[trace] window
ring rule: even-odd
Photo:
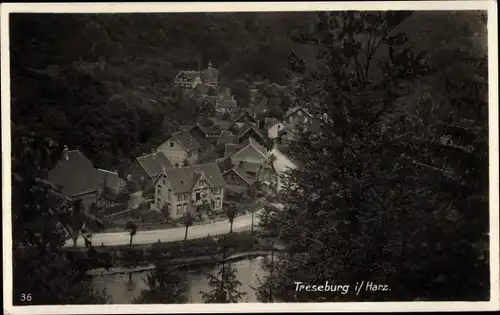
[[[173,141],[169,141],[171,142],[169,143],[170,147],[174,147],[174,142]]]
[[[187,194],[186,192],[184,195],[184,200],[187,200],[189,196],[188,192]]]
[[[196,201],[200,200],[200,194],[198,191],[196,194]]]
[[[292,123],[293,122],[293,118],[291,117],[289,117],[289,122]]]
[[[157,207],[160,208],[161,208],[162,205],[161,198],[158,198],[157,201]]]
[[[163,184],[166,185],[167,185],[167,180],[165,176],[163,179]]]
[[[171,198],[171,194],[172,190],[170,189],[169,188],[167,195],[167,200],[170,200]]]
[[[221,200],[222,199],[218,198],[216,200],[216,207],[220,207],[221,205]]]
[[[183,195],[181,194],[179,195],[177,195],[177,201],[182,201]]]
[[[298,113],[298,116],[302,116],[302,112],[300,110]]]
[[[207,190],[209,189],[205,188],[203,190],[203,194],[206,195],[207,194]]]
[[[186,213],[188,212],[188,205],[189,204],[185,203],[183,205],[183,212]]]
[[[306,116],[304,119],[305,124],[306,123],[308,122],[308,118]]]
[[[178,204],[177,207],[177,209],[176,214],[178,215],[182,215],[182,205]]]
[[[215,190],[215,194],[220,194],[221,192],[221,188],[216,188]]]

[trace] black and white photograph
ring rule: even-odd
[[[494,310],[499,308],[497,7],[494,1],[395,2],[298,3],[272,2],[208,3],[2,4],[2,166],[4,311],[10,314],[74,314],[162,312],[335,311]]]

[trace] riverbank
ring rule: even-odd
[[[282,249],[273,239],[263,238],[249,231],[242,231],[224,235],[177,242],[158,242],[154,244],[125,246],[126,245],[95,247],[93,253],[89,270],[94,270],[90,274],[100,274],[104,272],[137,272],[149,270],[155,262],[167,260],[174,262],[180,267],[187,266],[196,266],[206,264],[213,264],[222,259],[222,255],[229,257],[240,257],[240,259],[257,255],[266,255],[271,251],[278,251]],[[65,248],[67,257],[77,260],[87,253],[84,248]]]
[[[265,256],[270,255],[272,251],[259,251],[245,252],[232,255],[223,260],[223,258],[221,254],[214,256],[202,256],[189,258],[173,259],[169,262],[173,265],[171,267],[182,268],[190,267],[188,268],[214,265],[223,261],[228,262]],[[150,271],[155,269],[155,264],[148,264],[150,265],[131,268],[118,267],[109,269],[101,268],[89,270],[86,275],[93,276],[98,276],[122,274],[135,273]]]

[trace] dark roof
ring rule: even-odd
[[[197,128],[201,130],[204,134],[206,134],[210,131],[205,127],[203,126],[199,123],[198,123],[194,125],[182,125],[180,128],[181,132],[185,132],[190,133],[193,129]]]
[[[223,133],[225,134],[223,134],[217,138],[217,144],[223,144],[232,143],[236,142],[237,139],[235,135],[229,134]]]
[[[184,131],[180,131],[173,134],[172,137],[180,143],[182,147],[189,151],[192,150],[201,148],[201,146],[197,140],[189,133]]]
[[[219,70],[211,67],[211,64],[209,64],[209,67],[200,73],[201,78],[203,82],[218,82],[219,72]]]
[[[172,186],[172,188],[176,194],[189,192],[193,187],[201,176],[200,173],[204,173],[211,186],[215,188],[223,188],[225,184],[221,171],[216,163],[207,163],[209,164],[192,165],[192,166],[177,168],[166,169],[166,174],[169,182]]]
[[[238,137],[238,139],[242,137],[248,132],[253,129],[257,134],[260,137],[264,140],[265,140],[265,138],[263,134],[252,124],[246,123],[239,129],[237,137]]]
[[[137,160],[151,178],[155,178],[157,176],[161,173],[163,168],[173,168],[172,163],[168,159],[166,155],[162,152],[154,152],[156,153],[151,153],[143,156],[137,157]]]
[[[232,163],[231,159],[229,157],[225,157],[223,158],[217,159],[216,162],[218,166],[222,173],[229,169],[233,167],[234,166]]]
[[[228,157],[242,149],[244,146],[240,144],[226,143],[225,146],[225,150],[224,157]]]
[[[247,162],[242,162],[244,163],[239,163],[238,166],[246,172],[255,173],[259,172],[258,171],[261,167],[262,166],[261,163]]]
[[[236,100],[232,99],[219,99],[216,104],[216,108],[237,108],[237,104]]]
[[[234,166],[234,167],[224,173],[225,176],[228,173],[233,172],[243,179],[247,184],[251,185],[257,181],[257,177],[256,176],[252,176],[249,174],[242,168],[238,166]]]
[[[280,121],[276,118],[272,117],[265,117],[264,124],[264,128],[267,129],[268,129],[278,123]]]
[[[197,105],[198,106],[207,105],[207,104],[212,106],[215,107],[216,102],[218,99],[217,97],[205,96],[204,97],[200,97],[196,99]]]
[[[64,152],[63,154],[63,158],[57,162],[56,166],[48,172],[48,181],[61,187],[63,195],[70,197],[80,194],[98,191],[100,190],[100,175],[91,162],[78,150],[66,151],[67,155],[67,159],[64,158]]]
[[[285,118],[291,115],[300,110],[302,111],[311,117],[313,117],[312,116],[307,109],[299,106],[295,106],[288,109],[284,116],[284,118]]]
[[[245,147],[250,145],[252,147],[263,155],[267,157],[267,153],[266,155],[267,150],[260,144],[254,139],[251,137],[248,138],[241,142]]]

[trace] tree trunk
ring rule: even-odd
[[[234,232],[233,231],[233,221],[231,221],[230,224],[230,233]]]
[[[76,237],[72,237],[73,243],[73,247],[76,247],[77,243],[78,236]]]
[[[130,241],[129,245],[132,246],[133,236],[134,235],[130,235]]]
[[[184,241],[188,240],[187,239],[188,229],[187,225],[185,231],[185,236]]]

